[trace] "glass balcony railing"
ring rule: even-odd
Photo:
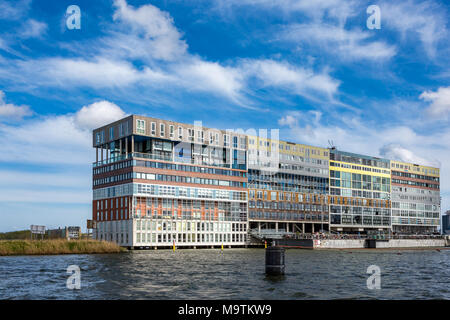
[[[93,168],[95,168],[104,165],[110,164],[121,161],[134,158],[147,159],[155,160],[170,161],[175,163],[186,164],[203,165],[212,167],[227,168],[231,167],[231,163],[214,163],[214,161],[205,161],[201,159],[182,158],[176,157],[173,160],[172,155],[163,154],[147,153],[141,153],[136,152],[125,155],[113,156],[106,160],[95,162],[93,164]],[[241,170],[245,170],[245,168],[241,168]]]
[[[108,159],[102,161],[94,162],[93,165],[94,168],[104,165],[113,163],[124,160],[130,159],[133,157],[131,153],[127,155],[114,156]]]

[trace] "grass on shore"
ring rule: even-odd
[[[54,239],[52,240],[0,240],[0,256],[13,255],[42,255],[65,254],[82,254],[105,253],[118,253],[125,250],[113,242],[90,240],[76,240]]]
[[[18,231],[6,232],[0,233],[0,240],[21,240],[30,239],[31,234],[30,230],[22,230]]]

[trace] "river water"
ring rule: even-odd
[[[450,299],[450,250],[350,250],[334,251],[302,250],[294,249],[286,251],[286,273],[284,277],[269,278],[264,275],[264,249],[203,249],[199,250],[177,250],[137,251],[121,254],[38,256],[0,257],[0,299],[290,299]],[[67,272],[68,265],[78,265],[80,269],[81,289],[69,290],[65,284],[70,276]],[[367,269],[371,264],[380,267],[380,289],[367,289],[368,274]]]

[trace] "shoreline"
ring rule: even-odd
[[[117,253],[126,252],[127,250],[112,242],[92,240],[76,240],[54,239],[48,240],[0,240],[0,256],[28,256],[32,255],[36,256],[41,255],[55,255],[78,254],[92,254]]]

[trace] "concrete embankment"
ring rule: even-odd
[[[276,245],[291,248],[318,249],[340,249],[385,248],[435,248],[448,246],[449,240],[443,239],[404,239],[372,240],[371,244],[367,239],[281,239],[276,241]]]
[[[443,247],[447,244],[445,239],[390,239],[388,240],[380,241],[376,241],[376,248],[426,248]],[[367,241],[364,239],[341,239],[337,240],[332,239],[328,240],[313,240],[314,242],[313,247],[319,249],[339,249],[362,248],[368,248]]]
[[[64,240],[59,239],[55,240],[0,240],[0,256],[19,255],[45,255],[68,254],[82,254],[105,253],[118,253],[126,250],[112,242],[89,240]]]

